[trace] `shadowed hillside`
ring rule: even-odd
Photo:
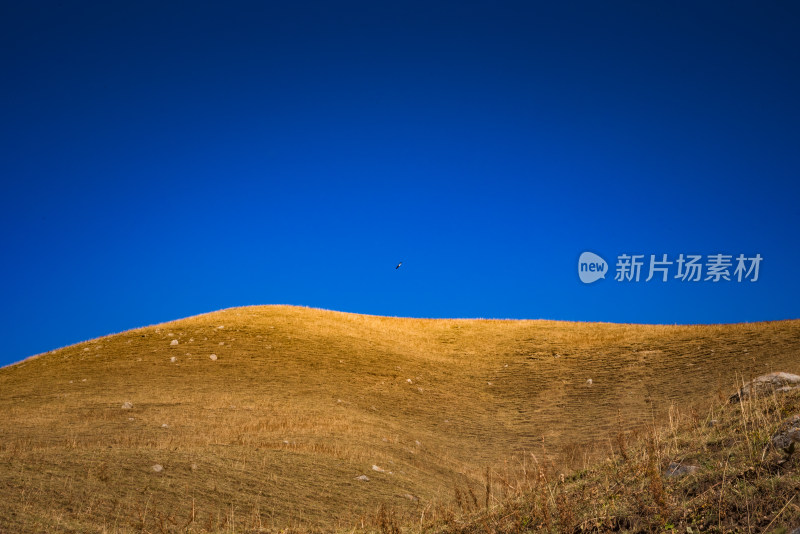
[[[656,326],[504,320],[428,320],[366,316],[288,306],[264,306],[231,309],[113,335],[53,351],[0,370],[0,532],[55,531],[224,531],[306,525],[333,527],[353,524],[383,505],[417,518],[437,500],[452,499],[454,485],[483,483],[486,468],[496,469],[532,450],[566,467],[586,461],[574,455],[578,445],[602,442],[623,431],[663,420],[671,404],[699,410],[746,378],[772,371],[800,372],[800,321],[711,326]]]

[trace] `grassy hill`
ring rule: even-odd
[[[0,371],[0,532],[72,531],[79,532],[242,531],[291,527],[343,528],[365,524],[378,509],[389,510],[404,522],[425,520],[460,487],[468,499],[488,482],[494,500],[527,474],[531,453],[559,468],[585,468],[593,459],[583,446],[609,443],[622,431],[667,421],[672,404],[689,412],[708,409],[716,397],[727,396],[741,380],[772,371],[800,372],[800,321],[708,326],[658,326],[504,320],[430,320],[367,316],[287,306],[262,306],[230,309],[112,335],[47,353]]]

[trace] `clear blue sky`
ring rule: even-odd
[[[535,318],[648,323],[740,322],[800,317],[800,208],[800,6],[793,2],[216,2],[44,2],[4,2],[0,10],[0,221],[2,225],[1,363],[101,335],[232,306],[283,303],[363,313],[405,316]],[[587,286],[578,279],[577,260],[582,251],[594,251],[613,265],[619,254],[762,254],[758,282],[615,282],[612,276]]]

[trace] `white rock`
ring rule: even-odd
[[[216,354],[212,354],[208,357],[213,361],[215,361],[217,360],[217,356]]]
[[[407,383],[411,384],[413,383],[412,379],[408,378],[410,379],[407,379]]]
[[[222,342],[221,342],[220,341],[219,346],[222,346],[226,343]]]
[[[587,385],[591,386],[593,384],[593,380],[592,379],[588,379],[586,382]]]
[[[122,409],[131,409],[133,408],[133,404],[130,402],[126,402],[122,404]]]
[[[152,466],[152,470],[157,473],[159,473],[163,471],[163,467],[159,464],[155,464]]]
[[[360,475],[357,477],[355,477],[355,479],[361,481],[368,482],[371,480],[365,475]]]
[[[178,359],[174,356],[173,355],[170,359],[170,362],[175,363],[177,360]]]
[[[165,423],[160,426],[163,428],[169,428],[168,424]]]
[[[758,377],[746,384],[736,393],[729,398],[729,402],[735,403],[747,398],[763,396],[773,392],[780,393],[784,393],[796,388],[800,387],[800,376],[784,372],[773,372]]]
[[[174,346],[179,344],[179,341],[177,339],[173,339],[170,343],[171,346]]]
[[[385,470],[380,467],[376,465],[372,465],[372,470],[378,472],[385,472]]]

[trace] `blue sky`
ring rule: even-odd
[[[535,318],[646,323],[715,323],[798,318],[800,135],[800,7],[793,3],[593,2],[300,2],[36,2],[5,3],[0,10],[0,143],[2,274],[1,364],[100,335],[237,305],[287,303],[355,312],[398,316]],[[589,285],[578,280],[577,259],[583,251],[596,252],[613,267],[619,254],[762,254],[758,282],[615,282],[612,276]]]

